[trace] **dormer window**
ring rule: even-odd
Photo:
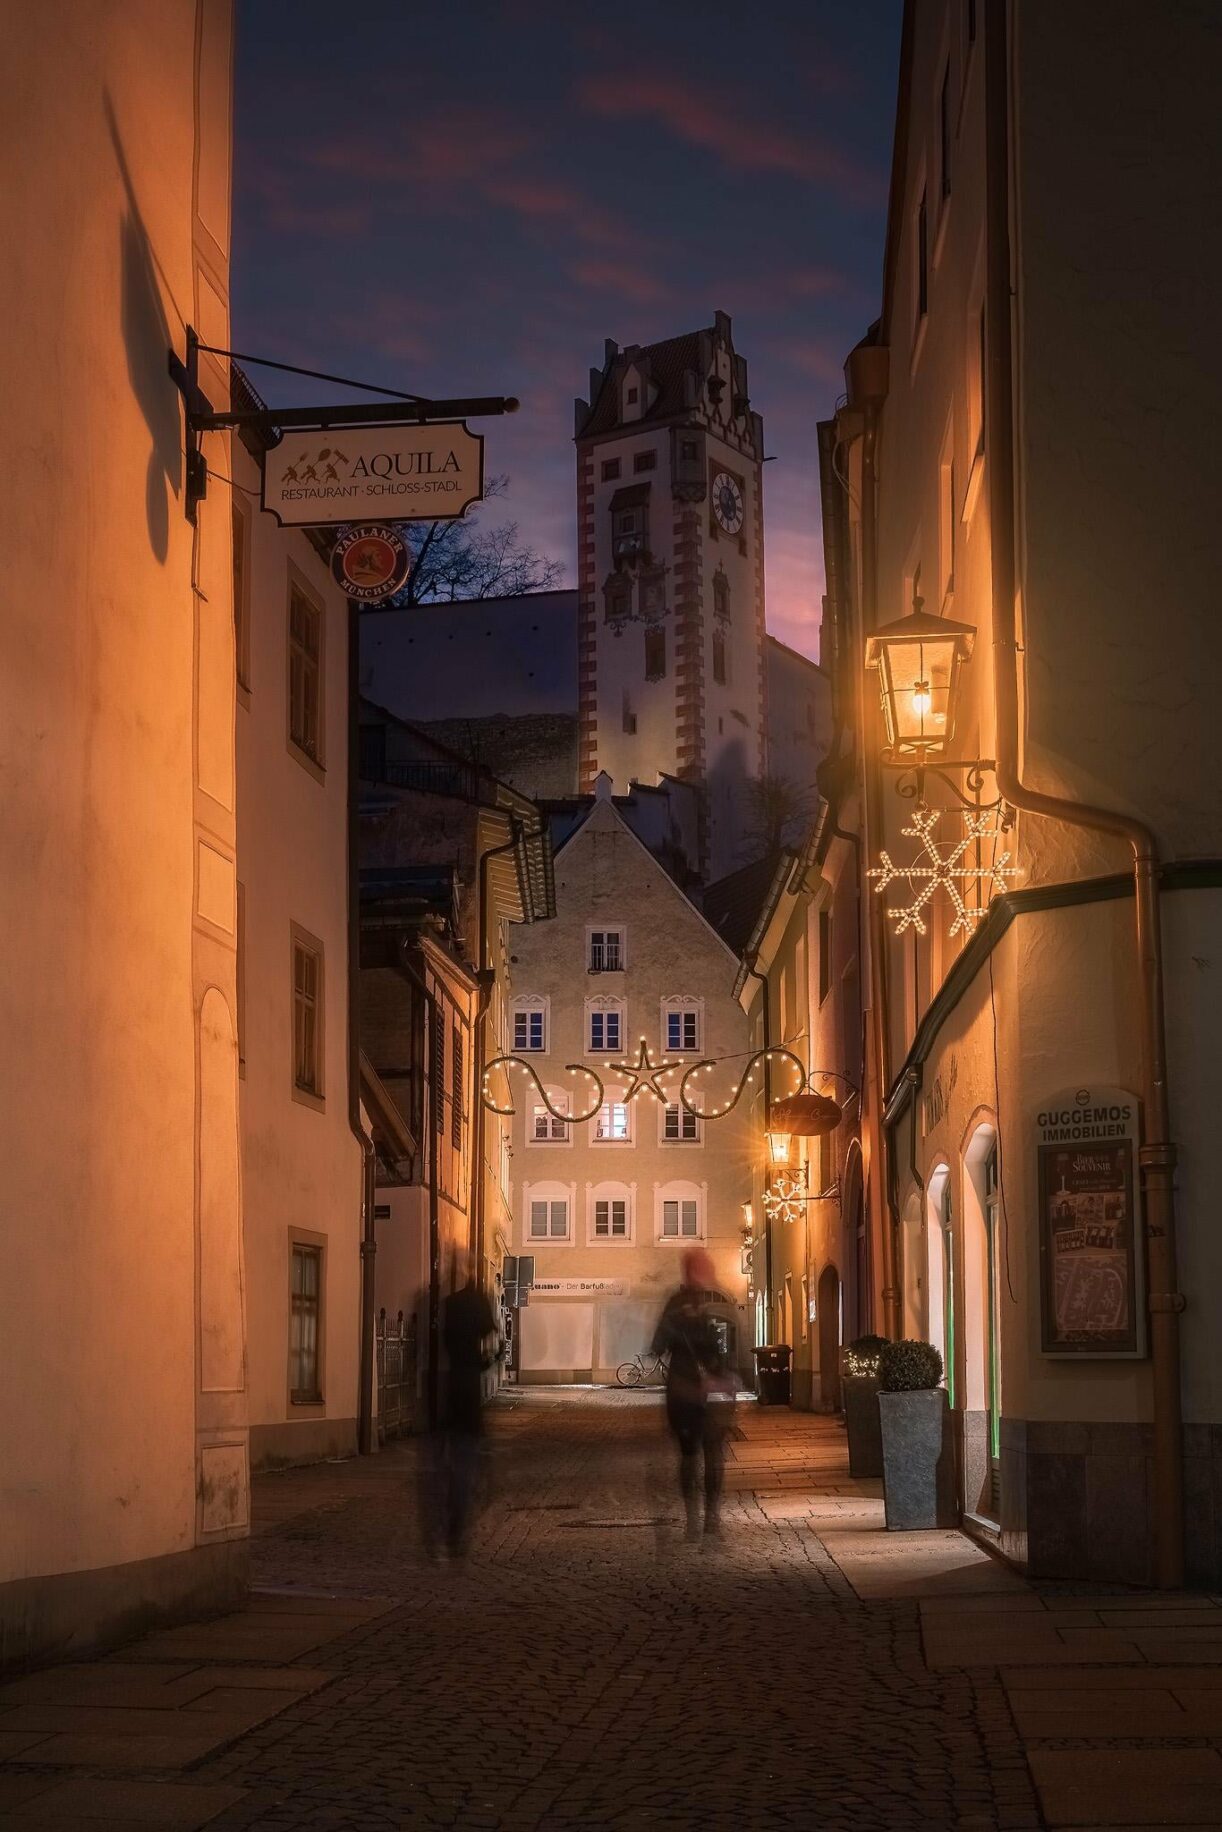
[[[625,398],[627,405],[637,405],[639,398],[639,388],[633,385],[626,390]]]

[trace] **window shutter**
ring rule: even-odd
[[[445,1029],[444,1018],[439,1006],[435,1005],[433,1010],[430,1071],[430,1093],[432,1102],[434,1130],[439,1134],[444,1134],[445,1128],[444,1098],[445,1090]]]

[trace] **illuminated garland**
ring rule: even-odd
[[[712,1072],[719,1064],[714,1059],[706,1059],[691,1066],[684,1075],[678,1090],[679,1100],[685,1110],[698,1118],[722,1117],[735,1107],[748,1085],[755,1081],[755,1064],[770,1059],[782,1059],[792,1064],[797,1074],[797,1084],[793,1091],[794,1095],[805,1090],[807,1080],[805,1067],[795,1053],[781,1046],[776,1046],[757,1051],[749,1058],[742,1076],[731,1097],[721,1107],[698,1107],[693,1105],[687,1095],[688,1084],[694,1077]]]
[[[521,1069],[531,1080],[539,1098],[549,1114],[556,1119],[568,1123],[585,1123],[597,1115],[604,1103],[604,1086],[598,1075],[581,1064],[571,1063],[564,1065],[564,1073],[584,1075],[597,1089],[595,1103],[588,1113],[579,1114],[558,1110],[552,1103],[532,1063],[515,1054],[503,1054],[492,1059],[487,1065],[484,1073],[482,1095],[483,1103],[488,1110],[504,1117],[513,1117],[517,1110],[514,1105],[504,1106],[497,1104],[490,1094],[490,1078],[493,1070],[500,1067]]]

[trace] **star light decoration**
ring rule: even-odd
[[[976,841],[1000,836],[993,811],[964,812],[964,835],[946,851],[935,835],[941,812],[920,804],[914,809],[911,824],[902,829],[902,835],[920,840],[923,852],[909,864],[896,864],[885,849],[880,851],[880,864],[867,872],[880,893],[896,879],[906,878],[915,894],[907,905],[887,909],[898,936],[910,927],[923,936],[927,931],[922,913],[939,887],[945,890],[956,916],[949,933],[952,938],[961,931],[970,933],[986,912],[987,904],[968,905],[960,887],[970,884],[989,885],[989,896],[1005,891],[1007,882],[1018,875],[1018,868],[1009,864],[1011,853],[1007,849],[990,864],[977,866],[964,863],[965,855]]]
[[[631,1085],[624,1088],[618,1104],[626,1105],[643,1092],[651,1092],[663,1106],[671,1104],[671,1096],[662,1089],[657,1078],[676,1071],[682,1067],[682,1063],[670,1061],[653,1062],[647,1040],[641,1037],[637,1061],[606,1062],[606,1068],[631,1080]]]

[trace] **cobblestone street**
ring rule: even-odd
[[[730,1449],[723,1536],[686,1543],[657,1395],[537,1390],[503,1395],[491,1411],[488,1497],[465,1562],[433,1564],[417,1531],[424,1446],[412,1439],[373,1459],[287,1471],[256,1483],[255,1595],[239,1615],[149,1635],[107,1660],[50,1669],[0,1689],[0,1827],[245,1829],[622,1827],[847,1829],[1222,1826],[1222,1615],[1212,1598],[1030,1586],[957,1533],[886,1534],[876,1484],[851,1481],[838,1422],[742,1403]]]

